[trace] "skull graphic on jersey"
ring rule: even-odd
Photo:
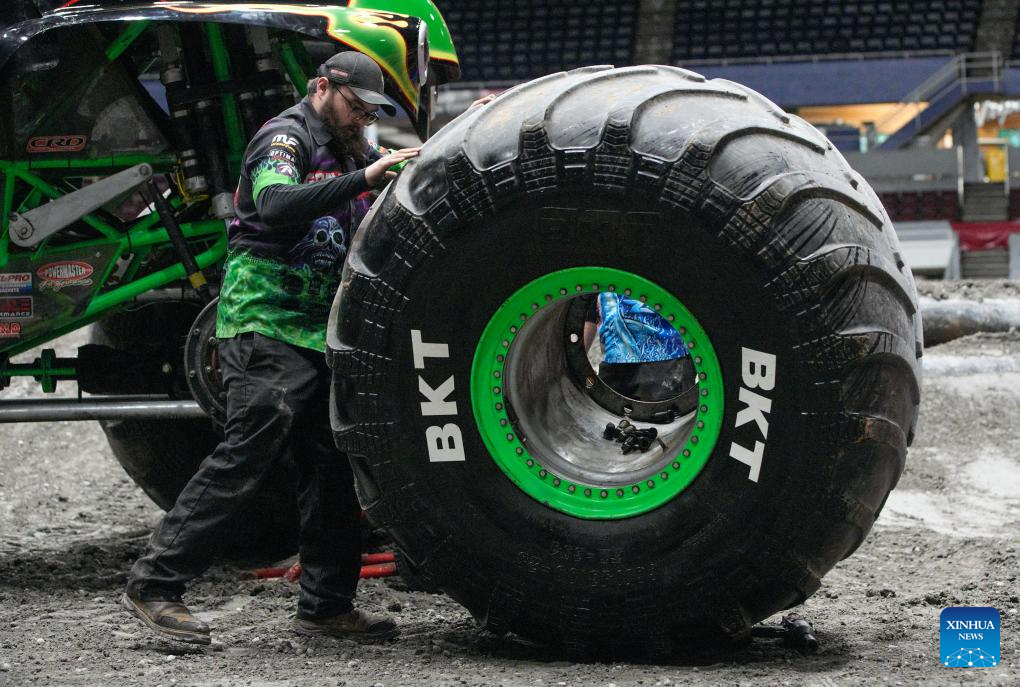
[[[344,229],[334,216],[324,216],[315,220],[306,236],[294,246],[288,257],[288,262],[291,267],[300,267],[307,266],[313,269],[328,272],[339,271],[347,254],[347,237]]]

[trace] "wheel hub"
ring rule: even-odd
[[[215,330],[218,300],[213,300],[202,309],[189,330],[185,345],[184,360],[188,386],[199,406],[217,422],[222,425],[226,417],[226,394],[222,382],[218,365],[218,341]]]
[[[612,268],[579,267],[548,274],[517,290],[491,318],[477,346],[472,369],[472,401],[480,433],[498,467],[525,493],[555,510],[580,518],[603,519],[630,517],[656,508],[679,495],[703,469],[714,447],[722,421],[723,391],[721,368],[708,336],[689,310],[673,295],[644,277]],[[692,373],[687,388],[673,397],[648,401],[624,396],[602,381],[590,365],[586,370],[576,361],[580,335],[577,325],[576,298],[608,291],[649,305],[677,330],[689,351]],[[602,437],[607,424],[616,424],[623,416],[639,427],[656,427],[660,436],[647,451],[623,455],[619,444]]]

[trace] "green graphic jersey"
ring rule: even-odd
[[[258,257],[247,252],[231,252],[227,258],[217,315],[217,337],[228,338],[240,333],[253,331],[290,344],[325,352],[326,324],[334,293],[339,285],[340,273],[323,274],[308,266],[292,267],[276,260]]]
[[[326,323],[352,235],[373,201],[362,168],[382,155],[365,142],[363,151],[340,150],[307,99],[266,123],[248,145],[235,199],[236,216],[228,228],[230,247],[218,306],[217,337],[228,338],[244,332],[256,332],[287,343],[324,352]]]

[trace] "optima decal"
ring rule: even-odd
[[[0,318],[9,319],[24,319],[32,317],[33,311],[33,303],[31,297],[23,296],[17,297],[6,297],[0,298]]]
[[[44,290],[58,291],[67,287],[89,286],[93,284],[91,277],[94,270],[90,264],[79,261],[60,261],[46,264],[38,269],[36,274],[41,281],[40,288]]]
[[[0,273],[0,294],[24,294],[31,293],[33,284],[31,273]]]
[[[84,135],[58,135],[56,136],[40,136],[29,139],[26,145],[26,150],[28,154],[45,153],[60,153],[77,152],[84,149],[88,138]]]

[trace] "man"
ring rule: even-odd
[[[369,614],[353,606],[360,570],[360,511],[347,458],[334,447],[329,424],[329,376],[324,357],[327,316],[352,235],[371,203],[369,191],[393,175],[390,168],[418,155],[416,147],[382,155],[368,145],[362,129],[376,120],[378,109],[394,113],[383,94],[383,73],[373,60],[355,51],[330,57],[308,83],[308,97],[265,124],[248,145],[235,198],[236,218],[229,227],[229,246],[217,317],[221,374],[228,398],[224,441],[206,458],[150,538],[145,554],[132,566],[122,604],[162,637],[208,645],[211,630],[181,603],[186,584],[206,570],[231,532],[232,517],[251,499],[272,467],[290,448],[296,463],[301,526],[299,548],[302,571],[295,630],[300,633],[372,638],[390,637],[397,631],[393,619]]]

